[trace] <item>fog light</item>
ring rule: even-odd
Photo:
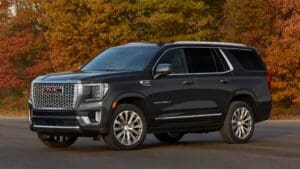
[[[91,123],[88,117],[89,116],[82,116],[81,118],[84,123],[86,124],[90,124]]]
[[[101,122],[101,116],[102,112],[100,111],[96,111],[95,114],[95,121],[99,123]]]

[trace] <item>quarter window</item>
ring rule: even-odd
[[[265,70],[265,67],[261,59],[258,55],[257,53],[252,50],[239,50],[231,49],[233,50],[228,50],[233,56],[240,64],[244,69],[249,70]]]

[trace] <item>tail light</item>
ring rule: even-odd
[[[271,75],[268,71],[267,73],[267,83],[270,90],[271,88]]]

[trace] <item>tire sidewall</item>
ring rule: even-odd
[[[228,131],[233,142],[238,143],[244,143],[248,142],[251,137],[252,137],[255,127],[255,122],[252,108],[246,103],[241,101],[234,101],[230,106],[228,110],[228,113],[226,119],[226,123]],[[249,111],[252,120],[252,124],[250,133],[246,138],[242,139],[241,139],[236,136],[235,135],[233,130],[232,129],[232,122],[231,122],[234,111],[240,107],[246,107]]]
[[[135,105],[127,104],[122,104],[117,107],[112,116],[110,126],[109,136],[111,140],[118,148],[118,149],[123,150],[135,149],[137,148],[144,142],[146,134],[147,134],[147,121],[144,114],[143,113],[140,108],[136,107]],[[122,112],[128,110],[133,111],[138,114],[142,121],[143,130],[140,139],[135,144],[131,145],[125,145],[119,142],[115,136],[113,126],[115,118]]]

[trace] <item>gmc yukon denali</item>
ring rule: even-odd
[[[270,89],[271,79],[262,60],[255,49],[242,44],[219,42],[182,41],[168,44],[132,43],[107,49],[102,53],[74,72],[50,74],[38,77],[32,81],[31,90],[31,95],[29,99],[29,119],[31,131],[36,132],[41,142],[50,147],[57,148],[67,147],[74,143],[78,137],[90,137],[96,140],[102,139],[110,148],[118,150],[128,150],[141,147],[147,133],[153,133],[158,140],[164,143],[174,143],[178,141],[187,133],[198,133],[219,131],[227,143],[246,143],[253,134],[256,123],[268,119],[271,111],[271,98]]]

